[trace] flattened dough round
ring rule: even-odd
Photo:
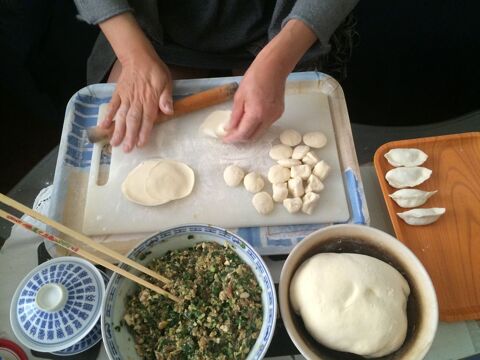
[[[217,110],[209,114],[200,127],[200,131],[205,135],[215,138],[223,138],[226,134],[225,128],[229,123],[231,115],[231,110]]]
[[[147,195],[157,200],[157,206],[173,200],[184,198],[190,194],[194,186],[195,178],[193,170],[185,164],[174,160],[163,160],[158,160],[157,164],[151,169],[145,183],[145,190]]]
[[[289,159],[292,154],[292,150],[293,151],[291,147],[283,144],[278,144],[273,146],[270,150],[269,155],[273,160],[278,160]]]
[[[280,135],[280,140],[282,144],[289,146],[295,146],[299,144],[302,140],[302,135],[298,132],[292,129],[288,129],[283,131]]]
[[[157,165],[158,160],[146,160],[141,163],[130,172],[122,184],[121,190],[124,196],[130,201],[141,205],[148,206],[153,206],[157,205],[158,201],[147,194],[145,190],[145,181],[149,174],[151,169]]]
[[[315,131],[317,132],[312,132],[306,133],[303,137],[303,141],[304,143],[312,148],[321,148],[325,146],[327,142],[327,138],[326,138],[325,134],[319,131]]]

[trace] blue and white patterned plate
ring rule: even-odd
[[[41,264],[30,272],[20,283],[12,299],[10,310],[10,321],[14,334],[21,343],[30,349],[42,352],[54,352],[63,350],[74,345],[87,335],[95,326],[100,318],[102,301],[105,293],[104,281],[100,272],[88,261],[75,257],[60,257]]]
[[[102,339],[101,328],[101,322],[102,321],[98,320],[94,328],[83,338],[78,342],[72,346],[60,351],[54,352],[53,354],[61,356],[70,356],[78,354],[83,352],[89,349],[98,343]],[[105,288],[108,285],[109,278],[104,272],[100,271],[100,272],[104,281]]]
[[[196,243],[206,241],[215,242],[222,245],[229,244],[240,258],[252,269],[262,290],[263,318],[263,323],[258,337],[246,360],[259,360],[263,358],[272,339],[275,326],[277,310],[276,294],[273,280],[267,267],[260,255],[244,240],[238,236],[224,229],[218,227],[200,224],[191,224],[168,229],[150,237],[138,245],[129,253],[128,257],[144,265],[148,264],[154,258],[164,255],[167,251],[191,247]],[[117,274],[113,274],[107,288],[102,310],[102,332],[105,349],[110,360],[142,360],[136,352],[133,338],[126,326],[121,326],[121,321],[125,313],[126,297],[134,293],[138,287],[135,283]],[[129,269],[124,263],[119,266],[124,269]],[[132,269],[131,273],[138,274],[138,271]]]

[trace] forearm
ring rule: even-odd
[[[315,33],[306,25],[302,21],[295,19],[290,19],[282,29],[264,48],[259,54],[256,61],[264,61],[270,64],[279,75],[286,77],[295,67],[302,57],[317,39]]]
[[[127,12],[111,18],[99,24],[100,27],[113,49],[119,61],[123,65],[133,62],[138,58],[146,56],[151,57],[157,57],[156,53],[151,43],[144,33],[131,13]]]

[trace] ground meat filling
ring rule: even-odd
[[[232,249],[227,246],[223,247],[215,243],[205,242],[190,248],[167,252],[164,256],[155,259],[149,264],[150,268],[173,280],[171,285],[164,288],[182,299],[181,303],[176,303],[143,287],[133,296],[128,299],[124,321],[133,333],[138,354],[146,359],[245,359],[255,342],[262,325],[262,312],[261,289],[250,267],[244,263]],[[154,279],[148,278],[151,282],[155,283]]]

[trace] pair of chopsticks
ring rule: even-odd
[[[0,193],[0,202],[29,216],[69,236],[109,257],[124,263],[166,284],[171,283],[171,280],[116,252],[96,242],[88,237],[65,226],[43,215]],[[127,278],[176,302],[180,302],[179,298],[163,289],[105,260],[58,237],[40,229],[25,221],[1,209],[0,210],[0,217],[12,223],[31,231],[88,260],[103,266]]]

